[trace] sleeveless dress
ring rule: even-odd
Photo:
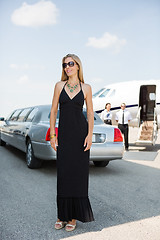
[[[81,90],[71,99],[65,90],[66,81],[60,94],[59,99],[59,105],[60,113],[59,117],[58,134],[57,159],[57,206],[58,218],[62,221],[71,221],[73,218],[82,222],[89,222],[94,220],[93,214],[88,196],[88,188],[89,166],[89,158],[90,150],[84,151],[84,144],[85,138],[88,133],[88,123],[82,111],[84,102],[84,95],[82,89],[81,82],[80,84]]]

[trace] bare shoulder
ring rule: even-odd
[[[82,86],[83,90],[87,93],[91,91],[91,86],[89,84],[83,83],[82,82]]]
[[[58,81],[55,85],[55,89],[60,92],[66,82],[67,81]]]
[[[91,86],[90,85],[85,83],[80,83],[82,84],[82,88],[84,95],[84,99],[87,99],[87,95],[88,96],[92,94]]]

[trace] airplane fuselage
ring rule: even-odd
[[[160,80],[147,80],[143,81],[139,80],[140,81],[130,81],[117,83],[104,86],[103,88],[94,94],[93,95],[93,105],[94,111],[95,111],[100,114],[104,109],[106,103],[110,102],[111,104],[112,118],[112,122],[113,124],[117,124],[115,120],[115,115],[116,113],[120,108],[121,103],[125,103],[126,105],[127,110],[131,112],[132,117],[132,121],[130,123],[131,126],[139,127],[137,115],[140,107],[144,107],[146,100],[147,102],[149,111],[153,109],[150,109],[156,107],[157,121],[157,125],[159,129],[160,127]],[[142,119],[142,115],[141,113],[141,117]]]

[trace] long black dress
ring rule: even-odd
[[[88,150],[84,152],[84,144],[85,138],[88,133],[88,123],[82,111],[84,102],[84,95],[82,89],[81,82],[80,84],[81,90],[71,99],[65,90],[66,82],[60,94],[59,101],[59,106],[60,110],[58,132],[57,160],[57,202],[58,218],[62,221],[71,221],[73,218],[82,222],[89,222],[94,220],[93,214],[88,196],[88,186],[89,164],[89,157],[90,151]]]

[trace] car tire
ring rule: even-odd
[[[0,146],[5,146],[6,144],[7,143],[0,138]]]
[[[109,161],[93,161],[94,165],[97,167],[106,167],[109,163]]]
[[[35,169],[40,168],[42,164],[42,160],[38,159],[34,156],[34,153],[31,141],[29,140],[28,139],[26,150],[26,160],[28,168]]]

